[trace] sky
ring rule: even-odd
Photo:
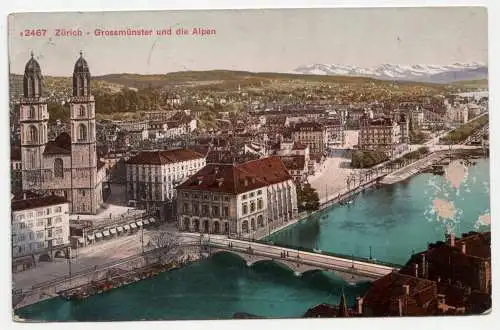
[[[93,75],[121,73],[159,74],[178,71],[223,69],[262,72],[291,72],[299,66],[318,63],[352,65],[363,67],[371,67],[382,64],[433,64],[440,65],[456,63],[488,62],[487,10],[480,7],[435,7],[430,8],[287,9],[265,10],[188,11],[61,13],[27,13],[10,15],[8,20],[9,64],[11,73],[22,73],[32,51],[40,64],[44,75],[68,76],[72,74],[73,66],[82,50]],[[152,36],[129,36],[101,37],[95,35],[95,30],[122,30],[126,28],[152,30]],[[56,29],[82,30],[83,36],[56,36]],[[197,27],[216,30],[214,35],[192,35],[192,30]],[[156,30],[172,28],[172,36],[156,36]],[[190,35],[174,35],[177,28],[186,28]],[[38,29],[46,29],[45,36],[29,36]]]

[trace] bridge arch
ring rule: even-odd
[[[245,257],[239,253],[225,250],[219,250],[214,252],[213,252],[210,257],[213,258],[228,256],[230,257],[241,261],[241,263],[247,265],[247,262]]]
[[[281,268],[291,272],[295,272],[295,271],[294,267],[287,262],[286,261],[284,262],[280,260],[272,259],[259,259],[261,260],[250,261],[246,264],[250,267],[256,267],[268,264],[275,265]]]

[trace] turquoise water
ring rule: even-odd
[[[303,315],[307,309],[321,303],[339,303],[342,288],[351,304],[355,304],[356,296],[363,294],[368,287],[369,283],[361,283],[357,285],[349,285],[340,278],[331,273],[324,273],[319,271],[307,272],[301,277],[297,277],[292,271],[271,262],[258,263],[252,267],[247,267],[245,262],[237,256],[226,254],[219,254],[210,259],[198,262],[181,269],[162,274],[157,277],[81,301],[65,301],[59,298],[43,301],[19,310],[17,315],[29,319],[52,321],[60,320],[97,321],[105,321],[192,319],[231,319],[236,312],[245,312],[267,317],[297,317]]]
[[[479,216],[488,213],[490,208],[489,193],[489,160],[477,160],[476,166],[469,167],[467,176],[458,189],[454,189],[445,177],[428,174],[422,174],[400,183],[380,188],[373,188],[357,195],[350,206],[335,206],[321,216],[296,224],[270,236],[268,240],[275,242],[349,255],[368,258],[372,248],[372,257],[378,260],[404,265],[413,251],[425,250],[428,242],[443,240],[447,228],[452,228],[457,235],[470,231],[489,230],[489,226],[478,225]],[[442,199],[452,202],[457,212],[453,219],[442,219],[433,212],[434,199]]]
[[[67,301],[57,298],[41,302],[18,310],[19,316],[27,319],[57,321],[92,321],[194,319],[229,319],[237,312],[245,312],[267,317],[301,317],[309,307],[322,303],[338,303],[343,289],[350,304],[354,305],[356,296],[363,295],[370,283],[348,284],[335,274],[320,271],[308,272],[298,278],[291,270],[272,262],[258,263],[249,268],[241,258],[228,254],[221,254],[214,257],[136,284],[81,301]],[[472,230],[489,230],[489,226],[480,226],[477,221],[479,216],[489,212],[489,164],[487,160],[479,160],[476,166],[469,168],[469,173],[459,189],[453,189],[444,177],[427,174],[420,175],[405,182],[368,191],[358,195],[351,206],[335,207],[317,219],[302,222],[273,235],[270,239],[274,241],[349,255],[368,257],[371,245],[374,259],[401,264],[406,262],[412,250],[425,249],[427,242],[442,240],[447,226],[453,229],[458,234]],[[432,213],[433,200],[437,198],[450,200],[458,211],[453,219],[443,219]]]

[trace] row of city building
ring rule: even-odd
[[[456,238],[452,232],[448,237],[447,242],[430,243],[427,250],[413,255],[400,271],[391,273],[375,281],[370,287],[363,297],[358,297],[356,306],[349,305],[346,298],[343,294],[339,305],[322,304],[308,310],[304,317],[349,317],[430,316],[447,315],[480,314],[490,311],[492,306],[491,247],[491,232],[479,233],[472,232],[463,234],[461,238]]]

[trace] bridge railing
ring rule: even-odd
[[[292,249],[305,252],[314,253],[322,255],[340,258],[350,260],[373,264],[395,268],[401,268],[403,265],[387,262],[379,260],[361,257],[357,257],[355,256],[329,252],[325,251],[319,251],[312,248],[308,248],[300,246],[295,246],[287,244],[259,240],[254,242],[266,245],[282,247],[283,248]]]
[[[112,261],[102,264],[96,265],[92,267],[88,267],[82,270],[76,272],[72,272],[70,277],[68,273],[68,275],[63,275],[46,281],[37,283],[28,288],[20,289],[13,288],[13,292],[22,292],[27,293],[45,288],[65,282],[71,279],[75,279],[84,276],[88,276],[92,274],[97,271],[101,271],[119,266],[125,263],[140,259],[141,258],[146,258],[166,250],[169,248],[161,247],[160,248],[152,249],[143,253],[133,255],[117,260]],[[190,242],[183,244],[179,245],[178,248],[187,248],[198,247],[205,244],[195,243]]]

